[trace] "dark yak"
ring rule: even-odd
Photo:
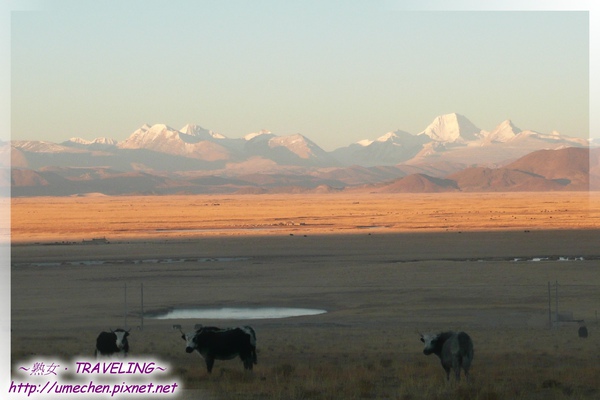
[[[127,337],[129,336],[129,332],[119,328],[114,331],[106,332],[104,331],[99,334],[96,341],[96,348],[94,354],[95,358],[99,354],[103,356],[111,356],[114,354],[119,354],[126,357],[129,350],[129,346]]]
[[[186,353],[192,353],[195,349],[205,360],[208,373],[211,373],[215,360],[229,360],[239,356],[243,363],[245,369],[252,370],[254,364],[257,364],[256,345],[256,338],[255,331],[249,326],[233,328],[202,327],[194,332],[186,334],[182,333],[182,337],[186,342]]]
[[[423,352],[426,355],[434,354],[438,356],[449,380],[450,378],[450,369],[454,370],[456,381],[460,381],[460,370],[463,369],[467,382],[469,379],[469,369],[474,356],[474,352],[473,343],[469,335],[464,332],[457,332],[448,331],[437,334],[420,335],[420,339],[425,345]]]

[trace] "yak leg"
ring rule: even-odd
[[[206,365],[208,373],[210,374],[212,371],[212,370],[214,363],[214,358],[209,356],[207,356],[205,362],[206,360]]]
[[[256,349],[254,346],[252,349],[252,360],[253,364],[257,364],[257,356]]]
[[[452,361],[452,367],[453,369],[455,374],[455,378],[457,382],[460,382],[461,362],[461,358],[457,357],[454,357]]]
[[[240,354],[240,359],[243,361],[244,367],[247,370],[252,370],[253,368],[253,358],[251,352],[247,353]]]
[[[464,371],[465,377],[467,382],[469,382],[469,372],[471,360],[468,357],[464,359],[463,360],[462,366]]]
[[[464,368],[463,366],[465,377],[467,382],[469,382],[469,372],[468,368]]]
[[[448,366],[443,365],[443,367],[446,373],[447,381],[449,381],[450,371],[451,368]]]

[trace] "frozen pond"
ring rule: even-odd
[[[317,315],[326,313],[326,310],[316,309],[296,308],[274,307],[268,307],[246,308],[225,307],[223,308],[190,308],[174,309],[162,314],[155,315],[148,317],[155,319],[276,319],[300,316]]]

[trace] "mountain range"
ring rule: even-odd
[[[305,136],[299,134],[279,136],[267,131],[252,133],[238,139],[233,139],[191,123],[178,130],[163,124],[143,125],[123,141],[100,137],[92,141],[76,138],[60,143],[41,141],[12,141],[0,147],[3,154],[10,150],[10,157],[4,157],[4,174],[8,173],[6,160],[10,159],[12,196],[69,195],[92,193],[114,194],[233,193],[360,191],[386,192],[495,191],[531,190],[585,190],[600,181],[598,167],[598,149],[591,148],[589,140],[561,135],[557,132],[546,134],[517,128],[510,120],[504,121],[490,131],[480,129],[462,115],[454,113],[436,117],[424,130],[416,134],[399,130],[387,133],[373,140],[364,140],[327,152]]]

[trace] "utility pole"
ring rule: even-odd
[[[140,329],[143,330],[144,326],[144,298],[143,285],[143,281],[141,284],[141,312],[140,316],[141,320]]]
[[[551,284],[549,280],[548,282],[548,303],[549,323],[549,327],[551,330],[553,326],[552,321],[551,299]]]
[[[127,329],[127,312],[128,314],[127,305],[127,284],[125,281],[124,288],[124,326],[125,324],[124,329]]]
[[[559,302],[558,297],[558,281],[556,281],[555,286],[555,304],[556,322],[556,323],[558,327],[559,319],[559,313],[558,306]]]

